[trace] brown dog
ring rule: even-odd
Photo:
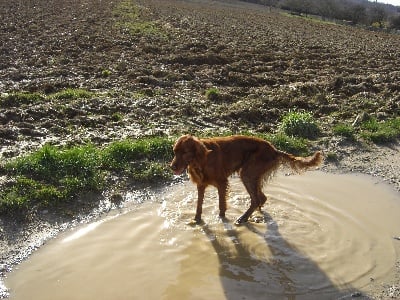
[[[182,174],[187,167],[191,180],[197,185],[198,193],[198,199],[195,219],[196,223],[201,221],[202,208],[205,190],[208,185],[213,185],[218,189],[219,201],[219,215],[224,218],[227,207],[226,202],[226,198],[228,183],[228,176],[237,171],[251,198],[251,204],[249,208],[236,222],[236,224],[246,222],[256,208],[260,208],[266,202],[267,198],[262,191],[263,182],[282,164],[287,164],[293,169],[298,172],[306,169],[310,167],[318,166],[322,160],[322,154],[316,151],[313,156],[307,157],[298,157],[278,150],[270,143],[260,138],[245,136],[239,136],[219,137],[207,139],[199,139],[190,135],[184,135],[177,140],[173,148],[175,156],[170,166],[176,175]]]

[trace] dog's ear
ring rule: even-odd
[[[174,152],[179,149],[181,149],[185,147],[193,147],[191,146],[193,142],[193,138],[191,135],[187,134],[186,135],[182,135],[182,136],[178,138],[173,147]]]
[[[196,138],[192,138],[195,143],[195,154],[197,162],[200,166],[205,164],[207,157],[207,156],[212,150],[207,149],[203,142]]]

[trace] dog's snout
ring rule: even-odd
[[[177,166],[175,162],[176,161],[172,161],[170,165],[170,167],[173,171],[177,170]]]

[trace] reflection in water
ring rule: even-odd
[[[218,216],[217,193],[210,188],[204,204],[204,225],[191,227],[184,224],[193,217],[197,192],[191,183],[185,183],[174,186],[159,195],[163,201],[161,205],[157,202],[136,204],[134,210],[108,217],[51,241],[9,275],[5,285],[11,289],[11,299],[51,300],[56,294],[58,300],[67,299],[152,299],[344,299],[359,291],[364,295],[371,284],[370,277],[377,286],[394,274],[394,266],[399,254],[399,243],[391,237],[398,235],[400,207],[398,194],[374,184],[371,180],[357,177],[310,172],[300,176],[279,177],[269,184],[266,191],[269,198],[263,214],[255,215],[252,222],[240,227],[233,226],[233,222],[248,206],[248,196],[239,180],[233,179],[231,183],[230,204],[226,219],[221,220]]]

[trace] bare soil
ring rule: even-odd
[[[22,91],[51,94],[66,88],[81,88],[94,91],[96,96],[85,99],[55,99],[25,103],[0,103],[0,153],[4,160],[35,150],[45,143],[64,144],[90,141],[100,145],[121,138],[142,136],[148,134],[173,135],[186,132],[223,131],[239,132],[245,130],[256,132],[274,132],[283,114],[292,109],[311,111],[321,124],[323,134],[311,146],[336,155],[336,159],[324,162],[323,170],[339,172],[362,172],[377,176],[400,191],[399,143],[381,146],[334,136],[331,129],[338,122],[352,123],[362,111],[381,120],[400,116],[400,36],[287,15],[267,7],[232,1],[135,0],[126,14],[121,13],[121,1],[80,0],[30,1],[0,0],[0,93],[4,95]],[[29,220],[0,218],[0,272],[4,274],[60,230],[95,218],[107,208],[101,200],[99,206],[82,204],[69,219],[46,211],[40,212]],[[374,298],[400,297],[400,286],[392,282],[375,293]],[[135,32],[126,23],[149,23],[152,30]],[[215,86],[220,93],[214,97],[206,97],[205,92]]]

